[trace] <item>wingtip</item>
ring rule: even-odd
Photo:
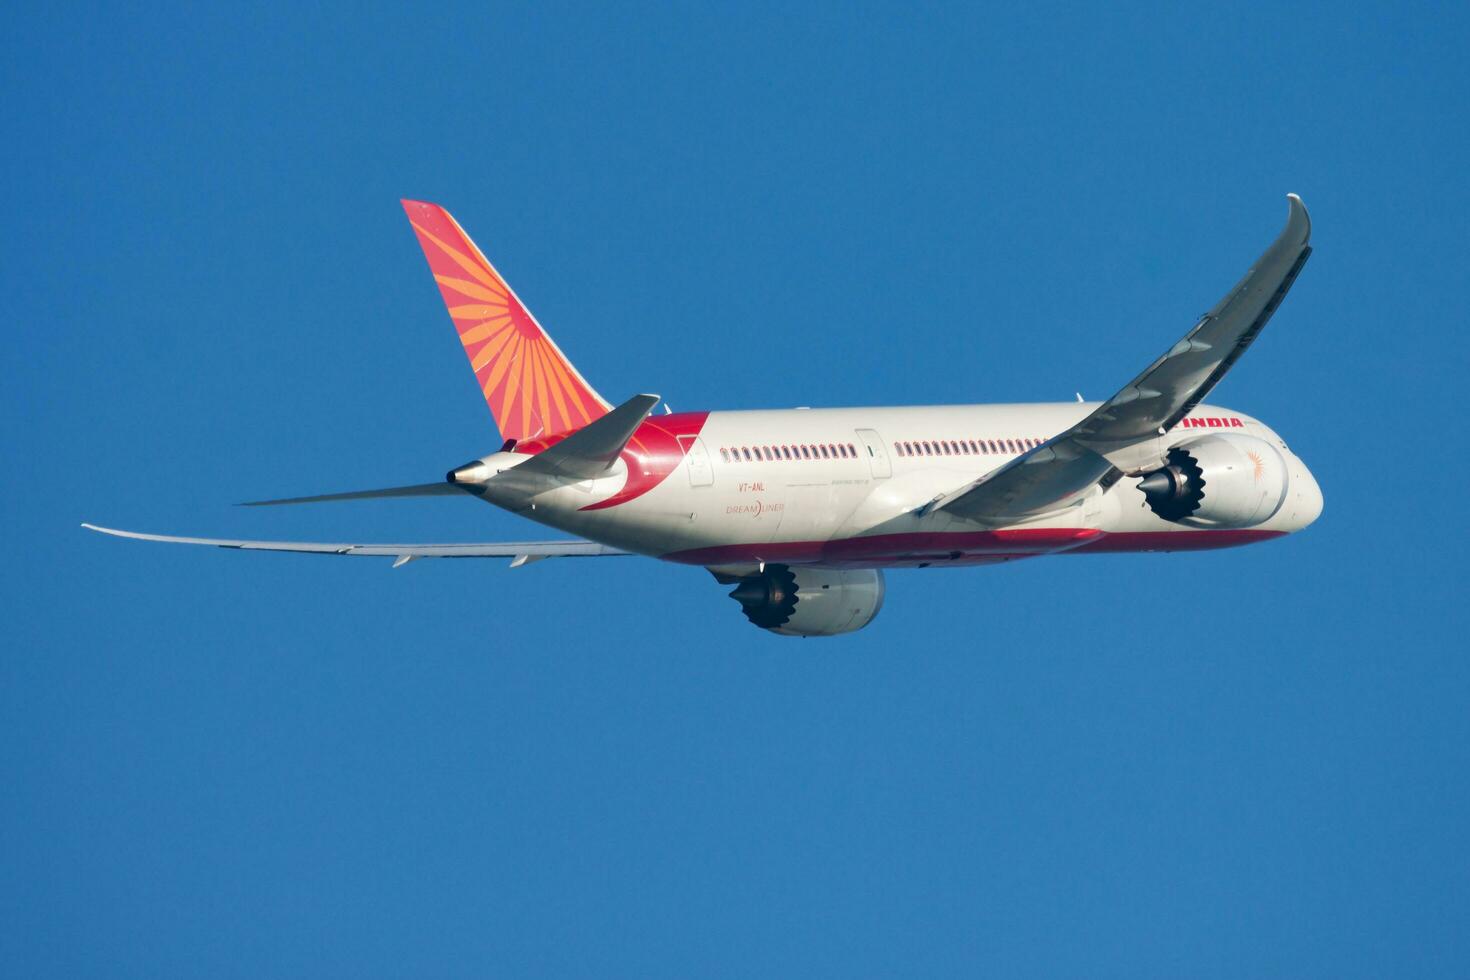
[[[1310,214],[1302,199],[1298,194],[1290,192],[1287,195],[1289,207],[1288,221],[1287,225],[1289,230],[1294,226],[1299,226],[1299,232],[1295,237],[1299,238],[1301,244],[1305,245],[1310,239],[1312,226]]]

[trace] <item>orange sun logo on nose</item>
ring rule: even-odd
[[[1265,476],[1265,464],[1263,459],[1260,454],[1249,450],[1246,454],[1253,464],[1253,478],[1257,483]]]

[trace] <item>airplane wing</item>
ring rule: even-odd
[[[1099,483],[1109,486],[1124,474],[1137,474],[1163,464],[1162,437],[1202,401],[1250,346],[1285,297],[1310,254],[1310,218],[1299,196],[1290,194],[1288,219],[1283,230],[1234,288],[1178,342],[1114,396],[1078,424],[974,482],[932,500],[923,512],[943,510],[981,522],[1003,525],[1064,507]]]
[[[512,568],[549,557],[581,557],[624,556],[632,553],[590,541],[572,539],[556,541],[434,544],[372,544],[291,542],[204,538],[160,535],[114,529],[83,523],[84,528],[112,536],[154,542],[212,546],[232,549],[395,558],[394,568],[418,558],[476,558],[493,557],[512,558]]]

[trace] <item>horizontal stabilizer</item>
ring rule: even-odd
[[[557,487],[605,476],[633,435],[661,398],[655,394],[639,394],[593,422],[527,460],[490,478],[482,487],[492,499],[499,496],[495,491],[509,491],[513,496],[538,494]]]
[[[472,493],[469,489],[459,484],[440,481],[433,483],[358,491],[247,502],[237,505],[251,507],[374,499],[407,497],[452,496]]]

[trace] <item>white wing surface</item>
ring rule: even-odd
[[[160,535],[114,529],[83,523],[82,527],[112,536],[154,542],[211,546],[230,549],[396,558],[395,566],[420,558],[511,558],[513,567],[549,557],[593,557],[626,555],[631,553],[591,541],[574,539],[555,541],[427,544],[373,544],[292,542],[206,538]]]
[[[1202,401],[1253,342],[1286,295],[1309,255],[1310,217],[1299,197],[1291,194],[1286,227],[1233,289],[1169,350],[1109,400],[1076,425],[980,479],[932,501],[925,512],[943,509],[970,519],[1001,526],[1065,506],[1099,483],[1109,485],[1125,474],[1136,474],[1161,464],[1164,450],[1161,438]]]

